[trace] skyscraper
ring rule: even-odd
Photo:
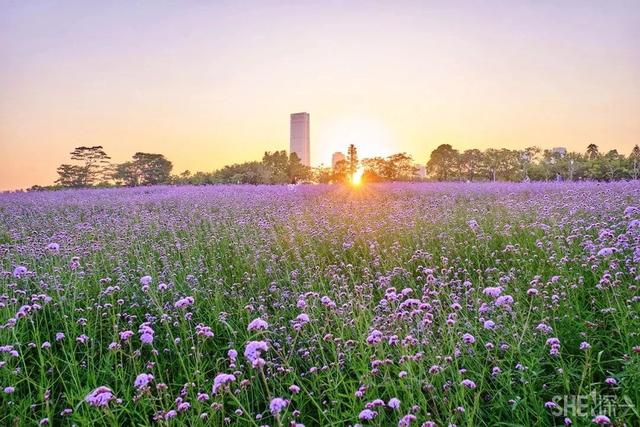
[[[346,160],[345,155],[341,152],[334,152],[332,156],[332,168],[335,169],[337,164],[341,161],[345,161]]]
[[[300,159],[303,165],[310,166],[310,115],[304,111],[300,113],[292,113],[290,119],[290,153],[296,153]]]

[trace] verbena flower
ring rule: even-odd
[[[282,410],[286,408],[289,402],[285,399],[278,397],[271,399],[271,401],[269,407],[272,414],[275,415],[279,414]]]
[[[85,397],[85,401],[92,406],[99,407],[103,407],[108,406],[109,403],[115,399],[112,390],[108,387],[104,386],[100,386],[92,391]]]

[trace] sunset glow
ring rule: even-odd
[[[264,152],[289,148],[289,113],[307,110],[311,115],[311,165],[330,164],[331,154],[354,142],[363,158],[406,151],[423,164],[433,149],[444,142],[461,149],[499,147],[513,148],[563,146],[582,153],[588,143],[596,143],[603,152],[615,148],[627,155],[640,136],[640,2],[606,2],[495,2],[282,2],[74,2],[2,2],[0,14],[0,190],[54,182],[56,166],[67,160],[70,150],[79,145],[102,145],[115,162],[125,162],[135,151],[160,152],[173,162],[175,171],[211,171],[228,164],[260,159]]]
[[[365,172],[364,168],[360,167],[353,175],[351,178],[351,182],[353,186],[358,186],[362,184],[362,178]]]

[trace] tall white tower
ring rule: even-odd
[[[290,114],[290,153],[296,153],[300,159],[303,165],[310,166],[310,115],[304,112]]]

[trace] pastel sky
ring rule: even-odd
[[[0,2],[0,190],[53,183],[56,168],[76,145],[103,145],[115,162],[125,161],[136,151],[161,152],[174,162],[174,171],[210,171],[226,164],[259,159],[265,150],[288,149],[289,113],[307,110],[311,115],[312,164],[330,164],[331,153],[356,142],[363,157],[406,151],[423,164],[436,146],[447,142],[458,148],[562,146],[581,152],[590,143],[628,154],[640,138],[640,1],[352,1],[36,1],[4,0]]]

